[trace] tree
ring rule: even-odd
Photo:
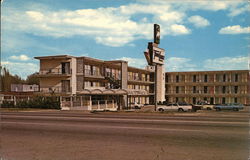
[[[30,75],[26,78],[26,83],[32,85],[30,84],[35,84],[39,85],[39,78],[37,77],[38,73],[37,72]]]
[[[24,80],[20,77],[17,75],[12,75],[5,67],[1,67],[1,71],[0,75],[1,85],[0,87],[1,91],[6,92],[11,91],[11,84],[16,84],[25,83],[25,80]]]

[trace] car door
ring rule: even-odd
[[[171,110],[174,111],[178,111],[178,104],[173,104]]]
[[[171,111],[172,107],[172,104],[167,104],[164,108],[164,110],[169,111]]]

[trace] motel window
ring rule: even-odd
[[[145,74],[142,74],[141,77],[142,77],[142,81],[146,81],[146,80],[145,76],[146,78]]]
[[[222,104],[225,104],[226,102],[226,98],[224,96],[222,99]]]
[[[226,82],[226,74],[224,74],[223,77],[223,82]]]
[[[176,75],[176,81],[178,84],[179,80],[179,75]]]
[[[84,87],[90,87],[91,85],[90,81],[85,81],[84,83]]]
[[[89,65],[85,65],[85,74],[87,75],[91,75],[91,66]]]
[[[223,86],[222,89],[222,93],[226,93],[226,86]]]
[[[208,76],[206,75],[204,75],[204,82],[207,82],[208,80]]]
[[[238,86],[234,86],[234,93],[237,93],[238,91]]]
[[[196,97],[193,97],[192,102],[193,100],[193,104],[196,104]]]
[[[193,75],[193,82],[196,82],[196,75]]]
[[[238,74],[235,74],[235,82],[238,82]]]
[[[235,96],[234,101],[234,103],[238,103],[238,100]]]
[[[209,87],[205,86],[204,87],[204,93],[207,93],[207,88]]]
[[[196,93],[196,86],[193,86],[193,93]]]
[[[179,93],[179,86],[176,86],[176,93]]]
[[[93,66],[93,75],[99,76],[100,74],[100,67],[96,66]]]
[[[169,78],[167,74],[165,78],[167,79],[164,81],[168,82],[168,78]]]

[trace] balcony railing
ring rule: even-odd
[[[41,87],[40,88],[40,92],[45,93],[66,93],[71,92],[71,87],[64,87],[58,86],[54,87],[48,86],[43,87],[45,86]]]
[[[52,74],[53,76],[53,74],[57,75],[66,74],[71,74],[71,71],[68,69],[67,68],[64,72],[62,69],[63,68],[52,68],[50,69],[41,69],[39,73],[41,75],[48,75]]]
[[[85,75],[85,76],[89,76],[98,77],[103,77],[103,75],[99,72],[101,71],[96,70],[92,70],[92,71],[88,69],[85,69],[85,73],[84,71]]]

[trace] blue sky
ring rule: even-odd
[[[62,54],[67,54],[77,56],[88,56],[105,60],[118,59],[128,60],[129,65],[141,68],[145,68],[146,62],[143,53],[147,46],[147,43],[153,40],[153,24],[158,23],[161,27],[161,40],[160,47],[166,49],[166,71],[184,71],[207,70],[229,70],[248,69],[249,57],[250,27],[249,4],[246,0],[240,1],[178,1],[156,0],[78,0],[71,1],[67,0],[5,0],[2,4],[1,25],[2,40],[1,44],[2,64],[8,68],[12,73],[17,74],[25,78],[26,76],[39,70],[39,61],[32,58],[36,56],[42,56]]]

